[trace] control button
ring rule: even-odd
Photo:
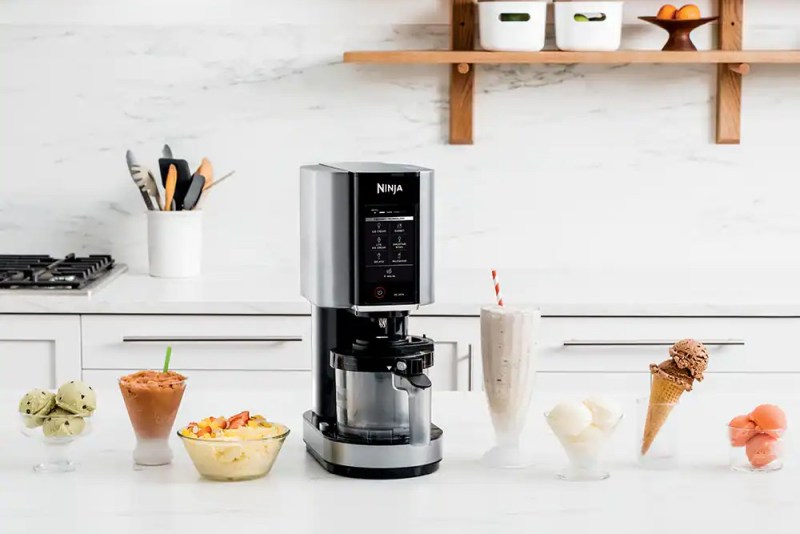
[[[383,251],[387,250],[387,238],[379,236],[375,236],[377,237],[370,238],[370,250],[377,251]]]
[[[408,263],[409,260],[408,255],[408,251],[400,250],[396,248],[391,254],[391,262],[394,264],[403,264]]]
[[[405,371],[407,368],[407,366],[405,362],[403,361],[398,361],[396,365],[397,370],[400,371]]]
[[[366,224],[366,228],[369,235],[387,235],[389,231],[389,222],[371,222]]]
[[[374,289],[374,296],[379,299],[383,299],[385,297],[386,293],[386,289],[382,287],[378,287]]]
[[[368,250],[366,253],[366,261],[367,265],[378,266],[387,265],[389,258],[389,253],[384,249],[379,250]]]

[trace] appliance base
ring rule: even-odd
[[[327,471],[336,475],[350,478],[371,479],[399,479],[417,477],[433,473],[438,470],[440,461],[428,465],[400,468],[365,468],[340,465],[328,462],[321,457],[314,449],[307,445],[306,448],[309,454]]]
[[[340,439],[330,432],[320,430],[316,423],[316,417],[311,410],[304,414],[303,438],[308,452],[321,466],[331,473],[352,478],[381,479],[394,479],[415,477],[429,474],[437,471],[442,457],[442,430],[431,424],[431,442],[425,446],[416,446],[405,443],[395,444],[369,444]]]

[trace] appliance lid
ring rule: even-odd
[[[322,163],[319,165],[355,174],[364,173],[417,173],[423,171],[428,171],[429,169],[413,165],[376,162],[336,162],[334,163]]]

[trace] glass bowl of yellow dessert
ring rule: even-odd
[[[177,432],[195,467],[201,476],[211,480],[226,481],[250,480],[262,477],[269,473],[290,430],[284,425],[267,421],[262,415],[252,415],[247,410],[229,418],[219,417],[210,417],[197,422],[192,422]]]

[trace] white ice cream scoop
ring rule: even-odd
[[[590,411],[592,416],[592,423],[605,432],[612,430],[619,421],[622,416],[622,409],[615,401],[603,396],[593,396],[584,400],[583,403]]]
[[[547,420],[549,425],[556,434],[561,438],[566,438],[578,436],[592,424],[592,413],[588,407],[584,404],[579,402],[561,402],[554,407],[547,415]]]

